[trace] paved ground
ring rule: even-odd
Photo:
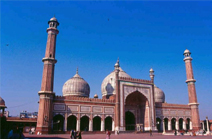
[[[190,136],[186,135],[182,136],[178,135],[179,136],[169,135],[163,135],[159,133],[153,133],[153,136],[150,137],[149,133],[135,134],[132,133],[128,134],[122,134],[116,135],[112,134],[111,137],[111,139],[193,139],[191,138],[198,139],[212,139],[212,136]],[[25,139],[39,139],[66,139],[70,138],[68,134],[49,135],[33,135],[25,134]],[[106,135],[102,134],[96,134],[92,135],[90,134],[86,134],[81,136],[83,137],[81,138],[86,139],[105,139],[106,137]]]

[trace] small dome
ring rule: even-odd
[[[58,20],[54,17],[52,17],[48,22],[48,24],[52,23],[50,24],[53,25],[52,22],[56,22],[56,26],[55,27],[59,26],[59,24]],[[51,25],[50,27],[52,27]]]
[[[184,54],[187,53],[191,53],[187,48],[184,52]]]
[[[52,21],[56,21],[58,20],[54,17],[53,17],[49,20]]]
[[[154,88],[154,94],[155,102],[157,102],[164,103],[165,101],[165,96],[164,92],[155,85]]]
[[[89,97],[90,93],[90,87],[88,83],[82,78],[79,76],[78,71],[77,72],[71,79],[67,80],[63,86],[62,90],[63,94],[63,96],[74,96],[85,97]]]
[[[96,94],[95,93],[94,98],[98,98],[98,95]]]
[[[115,70],[112,72],[107,76],[105,78],[103,81],[101,86],[102,96],[112,95],[115,94]],[[126,77],[131,78],[126,72],[121,69],[121,67],[119,67],[119,77]]]
[[[150,71],[150,72],[154,71],[153,72],[155,71],[151,68]]]
[[[5,103],[5,102],[0,96],[0,108],[6,108]]]

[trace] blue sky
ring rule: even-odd
[[[155,72],[155,84],[165,92],[167,103],[182,104],[188,104],[188,95],[187,86],[185,82],[186,78],[185,67],[183,59],[183,53],[186,48],[192,52],[194,77],[197,81],[196,86],[200,114],[201,120],[208,116],[212,120],[212,112],[210,103],[212,96],[211,77],[212,63],[212,2],[192,2],[144,1],[125,1],[119,2],[107,1],[65,1],[61,2],[53,1],[38,2],[16,1],[1,1],[1,96],[5,101],[11,115],[18,115],[20,111],[24,110],[32,112],[38,110],[38,103],[39,98],[38,93],[40,90],[43,66],[42,59],[44,57],[47,38],[46,30],[48,27],[47,21],[55,15],[60,23],[56,47],[56,58],[58,62],[55,67],[55,71],[54,90],[57,95],[62,95],[62,86],[68,79],[75,75],[77,66],[79,69],[79,73],[89,84],[91,89],[90,98],[97,94],[101,97],[101,84],[103,80],[110,72],[114,70],[114,65],[118,57],[120,58],[120,64],[123,70],[127,72],[131,77],[149,80],[149,70],[152,66]]]

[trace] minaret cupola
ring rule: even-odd
[[[184,52],[184,54],[183,54],[185,58],[188,57],[190,57],[191,53],[187,48]]]
[[[53,17],[48,21],[49,27],[50,28],[57,28],[58,25],[59,27],[59,23],[55,17]]]

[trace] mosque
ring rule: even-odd
[[[191,52],[187,49],[183,52],[187,78],[186,82],[188,87],[189,102],[188,105],[182,104],[170,104],[165,102],[165,95],[163,91],[154,84],[154,70],[150,69],[149,73],[150,79],[147,80],[131,78],[120,66],[118,59],[114,66],[114,70],[110,74],[106,76],[101,85],[102,99],[99,99],[97,94],[94,98],[90,98],[90,86],[79,74],[77,70],[75,75],[65,82],[62,89],[63,95],[58,97],[53,90],[54,78],[54,68],[57,61],[55,58],[56,38],[59,32],[57,28],[59,24],[58,20],[54,17],[48,21],[49,27],[47,30],[48,36],[47,40],[45,56],[42,60],[44,64],[41,87],[41,91],[38,92],[40,98],[37,122],[36,132],[39,132],[43,134],[49,133],[66,132],[74,129],[77,131],[104,131],[107,129],[113,131],[150,131],[148,130],[157,131],[162,131],[164,132],[172,130],[200,130],[200,122],[197,97],[195,87],[195,81],[193,74]]]

